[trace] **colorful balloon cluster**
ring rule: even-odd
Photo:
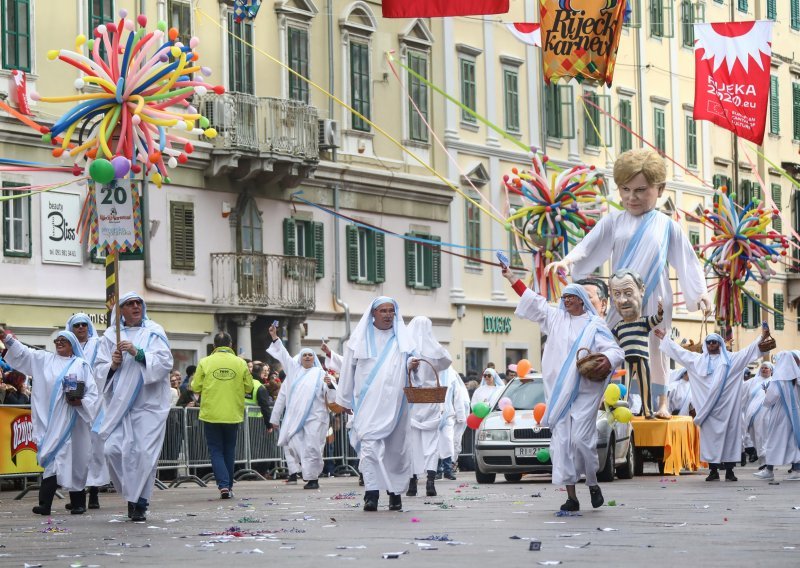
[[[78,102],[43,135],[44,141],[61,145],[53,150],[54,157],[60,157],[66,152],[72,157],[84,157],[95,162],[89,166],[90,177],[101,184],[126,175],[128,171],[152,173],[151,179],[159,186],[166,178],[168,169],[186,162],[193,149],[192,142],[184,135],[204,135],[211,139],[218,133],[188,100],[195,94],[203,95],[209,90],[222,95],[225,87],[208,85],[201,77],[211,75],[211,70],[198,64],[198,38],[193,37],[186,46],[179,41],[179,31],[159,22],[156,30],[146,32],[147,17],[139,14],[136,24],[127,18],[127,10],[120,10],[120,21],[97,26],[91,40],[82,34],[76,38],[74,51],[64,49],[48,51],[49,60],[59,59],[83,73],[73,86],[81,93],[76,95],[47,97],[31,94],[32,99],[50,103]],[[78,145],[70,144],[77,134]]]
[[[552,175],[549,183],[544,165],[548,160],[547,156],[540,158],[535,150],[530,153],[532,170],[521,171],[516,168],[512,169],[513,176],[504,175],[504,183],[508,191],[521,196],[529,203],[512,212],[506,221],[506,229],[510,231],[514,225],[522,221],[521,231],[526,238],[525,244],[534,254],[534,277],[542,294],[547,293],[547,297],[553,299],[559,297],[560,284],[567,284],[564,276],[560,275],[555,279],[543,271],[546,264],[562,258],[568,253],[570,246],[575,245],[596,223],[600,215],[607,209],[606,200],[602,192],[602,180],[593,166],[575,166]]]
[[[609,415],[609,422],[615,420],[621,423],[626,423],[630,422],[632,418],[632,414],[629,408],[625,406],[617,406],[620,400],[624,399],[627,389],[624,384],[610,383],[606,388],[603,399],[606,410]]]
[[[753,280],[760,283],[768,281],[777,272],[768,265],[777,262],[781,256],[786,256],[789,244],[785,236],[768,228],[773,216],[780,213],[775,209],[767,209],[761,201],[753,200],[739,211],[733,197],[723,187],[715,192],[713,210],[704,210],[702,217],[689,216],[694,220],[699,221],[714,232],[709,243],[696,246],[699,257],[720,279],[715,293],[716,319],[730,325],[735,325],[742,321],[742,289],[746,282]]]

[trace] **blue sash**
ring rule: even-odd
[[[614,262],[614,271],[630,266],[634,257],[637,256],[641,245],[644,240],[644,235],[649,231],[656,220],[661,213],[654,209],[645,215],[645,219],[641,223],[629,241],[627,246],[620,259]],[[643,305],[647,303],[648,298],[655,288],[660,280],[665,265],[669,242],[669,222],[667,222],[665,233],[661,241],[659,253],[645,272],[641,275],[645,281],[645,293],[643,299]]]
[[[392,337],[388,340],[360,391],[354,406],[354,416],[357,414],[370,387],[376,378],[379,371],[392,348],[393,344],[397,342],[396,335],[392,335]]]
[[[46,469],[55,458],[59,451],[70,438],[76,419],[76,411],[70,407],[71,415],[68,424],[52,451],[48,455],[37,454],[37,459],[41,467]],[[45,441],[52,430],[50,426],[52,422],[54,409],[59,397],[63,392],[62,383],[65,376],[68,371],[77,358],[73,357],[61,372],[57,378],[51,395],[48,414],[48,427],[42,440],[37,446],[43,446]]]
[[[551,395],[551,401],[557,401],[561,396],[564,381],[567,375],[575,367],[575,357],[580,345],[581,340],[592,321],[591,316],[588,322],[587,322],[574,342],[566,358],[563,363],[556,381],[553,393]],[[578,393],[580,385],[580,376],[575,383],[573,390],[569,395],[569,402],[554,420],[550,420],[550,410],[553,405],[548,401],[546,412],[542,422],[551,426],[559,422],[569,410]]]
[[[779,385],[779,391],[783,408],[787,416],[790,420],[794,436],[795,442],[800,448],[800,416],[798,413],[798,409],[797,400],[788,393],[786,391],[795,387],[788,381],[777,381],[780,383],[785,383]]]
[[[317,372],[317,385],[310,398],[308,405],[302,418],[298,426],[295,430],[289,437],[293,436],[302,429],[312,409],[316,396],[316,392],[321,382],[321,372]],[[300,381],[307,377],[309,371],[315,370],[319,370],[316,366],[308,369],[305,369],[305,371],[292,385],[287,396],[286,406],[290,408],[291,404],[292,396]]]

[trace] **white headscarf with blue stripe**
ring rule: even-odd
[[[395,313],[393,328],[398,344],[399,351],[403,353],[411,353],[415,347],[402,318],[396,301],[389,297],[382,296],[373,300],[368,310],[366,310],[353,332],[348,342],[348,346],[353,350],[356,359],[371,359],[379,356],[375,341],[375,332],[374,319],[372,314],[374,309],[384,304],[390,303],[394,305]]]
[[[585,311],[590,314],[596,316],[598,315],[596,310],[592,304],[585,290],[582,285],[571,283],[564,288],[559,303],[559,308],[566,311],[566,308],[564,304],[563,296],[569,294],[579,297],[583,303]]]
[[[120,297],[119,302],[120,307],[124,305],[127,302],[133,299],[139,299],[142,303],[142,326],[144,323],[147,319],[147,310],[146,303],[142,297],[138,294],[134,292],[129,292]],[[110,324],[114,323],[116,316],[116,306],[111,310]],[[124,315],[121,318],[121,322],[124,326]]]
[[[93,337],[97,336],[96,330],[89,316],[84,313],[80,312],[75,314],[68,319],[66,323],[65,329],[68,331],[72,331],[74,325],[78,323],[86,323],[88,326],[88,337]]]
[[[308,348],[303,348],[293,359],[298,365],[302,366],[302,356],[307,353],[313,354],[314,367],[322,367],[316,354],[312,349]]]
[[[84,357],[83,351],[80,343],[77,338],[72,332],[64,330],[64,331],[59,332],[57,337],[61,337],[65,338],[70,342],[72,349],[73,355],[78,358],[83,359]]]

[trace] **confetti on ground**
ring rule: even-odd
[[[537,564],[547,566],[557,565],[561,564],[561,561],[553,561],[549,560],[547,561],[541,561],[537,562]]]
[[[433,534],[426,537],[415,537],[414,541],[415,540],[420,541],[429,541],[450,542],[454,541],[447,534],[443,534],[439,535]]]
[[[262,521],[260,520],[261,519],[244,516],[246,517],[239,518],[237,522],[242,523],[259,523]]]
[[[336,549],[339,550],[361,549],[363,549],[368,548],[364,545],[357,545],[355,546],[337,546]]]
[[[578,549],[587,548],[592,543],[588,542],[581,545],[565,545],[565,548],[570,549]]]
[[[408,551],[402,551],[398,552],[391,552],[383,553],[382,556],[383,559],[396,559],[400,557],[401,555],[408,554]]]
[[[616,506],[616,501],[614,500],[610,500],[609,502],[608,500],[607,506],[612,506],[610,507]]]
[[[422,521],[419,518],[413,517],[411,519],[412,524],[413,523],[419,523]]]
[[[344,493],[339,493],[335,495],[330,499],[334,500],[343,500],[356,499],[357,497],[357,493],[355,492],[348,492]]]
[[[561,510],[554,512],[554,516],[559,517],[575,517],[582,516],[582,513],[581,513],[577,511],[559,511]]]
[[[605,528],[601,528],[599,526],[597,530],[604,532],[607,532],[618,531],[619,529],[607,527]]]
[[[240,527],[235,526],[221,532],[206,531],[202,532],[197,536],[226,536],[239,538],[244,537],[250,537],[269,536],[275,534],[291,534],[306,533],[305,529],[292,528],[288,529],[283,528],[275,530],[267,529],[251,531],[242,530]]]

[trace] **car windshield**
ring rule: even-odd
[[[514,408],[518,410],[531,410],[539,403],[543,403],[545,399],[543,383],[541,378],[522,380],[515,378],[503,393],[501,397],[508,397],[512,402]]]

